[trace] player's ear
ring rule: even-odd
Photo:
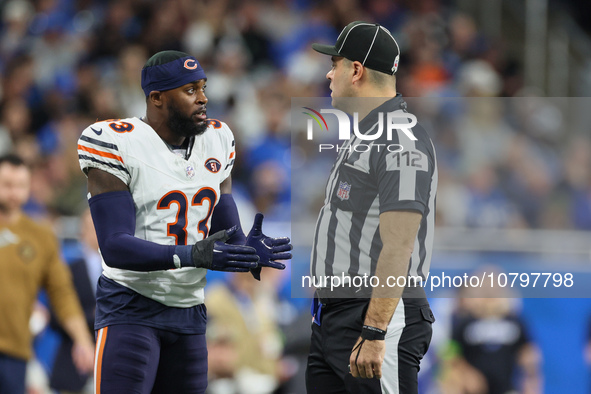
[[[162,94],[162,92],[158,91],[151,91],[147,100],[157,107],[159,107],[163,105]]]

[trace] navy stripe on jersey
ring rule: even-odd
[[[129,175],[130,175],[127,169],[123,166],[99,160],[89,156],[78,154],[79,159],[86,160],[107,166],[116,169],[121,170],[125,172]]]
[[[119,151],[117,145],[101,141],[84,135],[80,136],[80,140],[99,146],[115,150]]]
[[[225,169],[226,169],[234,163],[235,159],[233,159],[226,165]]]

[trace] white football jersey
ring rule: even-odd
[[[85,173],[88,168],[97,168],[116,176],[128,186],[133,198],[136,210],[136,237],[163,245],[190,245],[205,238],[208,234],[212,212],[220,197],[220,183],[230,175],[235,158],[234,139],[232,132],[225,123],[210,119],[208,129],[201,135],[195,137],[194,143],[187,159],[172,152],[151,126],[138,118],[99,121],[84,130],[78,142],[79,164]],[[147,297],[172,307],[190,307],[203,303],[206,269],[186,268],[147,272],[130,271],[107,266],[103,260],[103,275]]]

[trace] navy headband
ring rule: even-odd
[[[198,80],[206,78],[205,72],[197,60],[191,56],[187,56],[162,64],[144,67],[141,74],[141,85],[146,97],[148,97],[151,91],[164,91],[176,88],[188,83],[194,82]]]

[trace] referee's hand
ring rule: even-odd
[[[385,340],[365,340],[362,345],[358,347],[363,338],[359,337],[354,347],[349,359],[350,371],[353,377],[368,378],[375,378],[380,379],[382,376],[382,365],[385,355]]]

